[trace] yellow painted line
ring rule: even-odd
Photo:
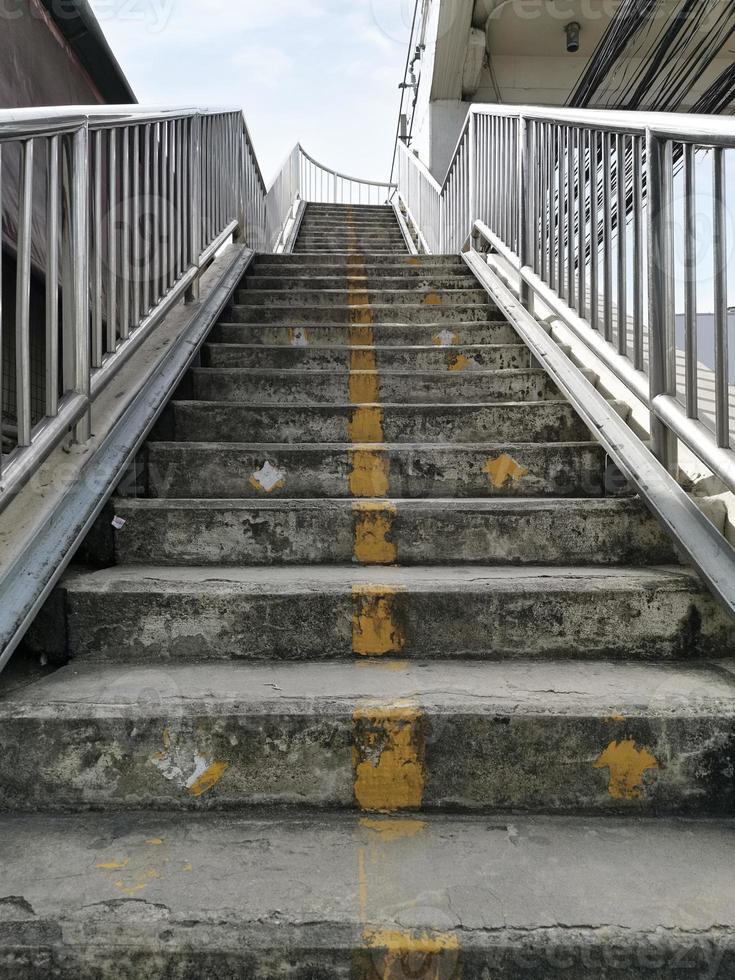
[[[390,461],[386,452],[377,451],[369,446],[350,450],[351,470],[349,476],[349,487],[351,495],[356,498],[386,498],[389,494],[390,479],[389,475]]]
[[[103,870],[111,870],[118,871],[123,870],[128,867],[131,859],[127,858],[121,861],[113,861],[105,863],[99,863],[95,865],[96,869]]]
[[[483,472],[487,474],[491,483],[495,489],[500,490],[509,482],[518,483],[529,474],[529,470],[520,464],[507,454],[504,453],[498,457],[489,459],[483,468]]]
[[[661,768],[658,760],[645,749],[638,749],[633,739],[619,742],[613,741],[592,765],[594,769],[609,769],[608,793],[615,800],[633,800],[642,798],[645,772]]]
[[[356,347],[351,351],[350,370],[354,372],[377,372],[376,353],[374,347]]]
[[[399,590],[388,586],[358,584],[352,588],[353,608],[353,652],[358,655],[375,657],[402,653],[406,644],[405,631],[398,613],[398,600]]]
[[[374,371],[351,371],[349,377],[349,392],[350,402],[355,405],[374,404],[380,402],[380,382],[378,373]]]
[[[413,819],[393,819],[385,817],[378,817],[374,818],[363,818],[359,820],[360,826],[376,834],[380,842],[385,843],[416,837],[424,831],[427,825],[425,821]]]
[[[189,787],[189,791],[192,796],[199,798],[208,792],[218,784],[229,767],[228,763],[216,762],[211,764],[201,776]]]
[[[430,306],[439,306],[443,305],[443,299],[440,293],[435,292],[431,292],[426,295],[424,300],[424,304]]]
[[[460,373],[466,371],[474,363],[464,355],[457,355],[449,359],[448,370],[451,372],[455,372]]]
[[[409,702],[398,702],[391,705],[366,705],[358,707],[353,714],[353,755],[355,798],[359,807],[364,811],[390,813],[419,809],[422,804],[426,780],[425,761],[425,727],[423,714],[417,706]]]
[[[357,502],[353,504],[354,524],[354,558],[362,564],[385,565],[395,564],[397,560],[397,544],[388,538],[392,533],[397,510],[394,505]]]
[[[365,405],[355,408],[348,424],[348,437],[350,442],[354,444],[379,443],[384,443],[383,416],[383,409],[376,405]]]

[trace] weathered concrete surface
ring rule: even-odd
[[[358,325],[365,322],[366,307],[362,305],[328,306],[315,305],[310,307],[303,306],[297,309],[288,305],[254,306],[233,305],[225,315],[227,321],[253,324],[276,323],[295,325],[332,324],[347,324]],[[439,306],[420,303],[414,305],[404,304],[398,307],[390,303],[370,306],[370,319],[372,324],[413,323],[417,324],[440,323],[444,326],[467,322],[483,323],[492,318],[492,309],[489,303],[464,306],[456,304]]]
[[[376,444],[356,445],[239,444],[229,443],[195,444],[168,442],[148,445],[148,493],[154,497],[251,499],[278,498],[392,497],[405,498],[448,497],[598,497],[604,493],[604,451],[597,443],[529,443],[516,445]]]
[[[387,443],[480,443],[491,433],[498,441],[545,442],[582,442],[590,439],[590,432],[569,404],[561,401],[483,404],[415,405],[384,403],[380,406],[383,433]],[[190,401],[171,403],[175,440],[183,442],[208,442],[215,435],[220,442],[239,442],[246,439],[252,442],[305,443],[346,443],[357,411],[353,404],[264,406],[247,402],[235,403]]]
[[[366,980],[418,977],[447,980],[726,980],[735,974],[735,827],[731,821],[644,820],[501,817],[479,822],[460,817],[393,820],[332,815],[280,816],[266,812],[252,816],[124,814],[114,816],[5,818],[0,821],[0,855],[6,899],[0,899],[0,976],[5,980],[160,980],[323,978]]]
[[[121,657],[145,660],[259,658],[310,660],[375,655],[448,660],[472,658],[512,661],[535,658],[684,659],[735,655],[734,626],[689,572],[677,567],[651,569],[457,567],[428,568],[342,567],[208,568],[128,566],[87,574],[68,574],[62,582],[66,600],[67,651],[87,661],[116,661]],[[450,682],[454,669],[445,666],[446,679]]]
[[[481,322],[453,321],[448,328],[446,324],[430,322],[425,324],[399,323],[392,324],[386,323],[372,326],[376,348],[386,345],[415,345],[424,346],[435,345],[446,340],[451,343],[491,344],[518,343],[518,336],[508,323],[485,319]],[[210,339],[215,342],[278,345],[290,345],[305,339],[307,343],[348,345],[351,340],[351,327],[346,323],[333,323],[313,324],[305,328],[295,316],[288,324],[250,324],[222,322],[213,329]]]
[[[733,814],[735,783],[730,760],[735,749],[735,675],[713,663],[693,666],[602,663],[455,663],[449,672],[444,665],[419,662],[392,668],[384,664],[214,665],[147,667],[90,665],[64,668],[48,679],[0,701],[2,809],[141,808],[199,809],[275,803],[418,811],[442,808],[494,811],[501,809],[638,813],[670,811]],[[396,756],[403,760],[412,793],[404,794],[390,776]]]
[[[379,371],[386,370],[444,371],[458,374],[479,369],[506,370],[528,369],[531,365],[530,351],[523,345],[481,345],[389,347],[374,348],[343,345],[308,345],[304,346],[284,345],[279,346],[210,344],[202,348],[203,366],[213,368],[274,368],[278,370],[299,368],[334,369],[349,370],[354,359],[370,355]]]
[[[579,565],[584,563],[653,565],[676,561],[671,544],[660,525],[638,501],[630,499],[568,500],[493,500],[371,501],[365,506],[346,500],[231,501],[118,499],[114,513],[127,522],[115,535],[115,557],[119,564],[227,565],[330,564],[368,563],[412,565],[493,564]]]
[[[443,273],[420,269],[411,276],[411,282],[406,282],[411,268],[395,270],[402,273],[393,275],[391,270],[383,270],[377,276],[374,269],[370,275],[356,275],[344,268],[332,275],[327,271],[316,271],[312,275],[298,274],[304,270],[296,270],[291,274],[277,266],[258,266],[256,274],[250,275],[240,284],[240,289],[297,291],[301,290],[344,289],[348,283],[351,289],[367,289],[378,288],[392,290],[415,288],[425,293],[437,289],[472,289],[477,287],[477,281],[472,274],[462,274],[460,270],[454,270]]]
[[[358,404],[383,402],[426,403],[521,401],[556,399],[560,397],[558,390],[546,373],[539,369],[500,371],[475,370],[462,372],[406,370],[358,371],[313,368],[288,370],[232,368],[198,368],[191,372],[195,398],[210,401],[256,401],[263,404],[352,402]]]
[[[393,306],[420,305],[441,308],[452,306],[464,307],[477,305],[486,309],[490,306],[486,292],[480,288],[440,290],[436,288],[424,291],[404,288],[391,290],[383,289],[359,290],[362,302],[371,306],[389,305]],[[247,289],[236,291],[235,302],[236,306],[281,307],[285,306],[304,307],[346,307],[354,304],[353,296],[358,290],[348,288],[346,284],[342,289],[308,289],[297,291]]]

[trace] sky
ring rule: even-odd
[[[309,153],[327,166],[367,179],[386,179],[389,173],[400,96],[414,0],[90,0],[112,48],[142,105],[239,107],[244,110],[266,182],[270,184],[293,145],[299,140]]]

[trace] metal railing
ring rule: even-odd
[[[535,296],[551,309],[651,411],[652,451],[670,473],[677,473],[677,441],[681,441],[730,489],[735,491],[735,461],[728,353],[728,273],[726,149],[735,149],[735,121],[723,117],[484,106],[471,106],[443,186],[403,144],[399,150],[399,199],[427,252],[457,252],[482,238],[518,271],[523,303],[528,307]],[[698,286],[710,276],[712,281],[713,328],[710,372],[700,362]],[[697,253],[699,187],[706,168],[711,212],[710,256]],[[677,321],[676,294],[683,294],[683,314]],[[682,338],[677,351],[677,325]]]
[[[0,111],[0,200],[2,207],[4,254],[0,254],[2,293],[0,301],[0,389],[3,395],[0,418],[4,452],[0,454],[0,507],[71,432],[79,443],[89,439],[92,403],[144,339],[178,301],[196,298],[199,277],[219,248],[233,235],[255,249],[266,248],[266,189],[242,114],[234,111],[152,110],[124,107]]]

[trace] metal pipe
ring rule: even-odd
[[[32,227],[33,173],[34,145],[33,139],[20,143],[20,181],[19,192],[16,288],[16,381],[17,443],[18,447],[28,447],[31,443],[32,423],[31,406],[30,323],[30,295]]]
[[[684,217],[685,275],[685,361],[686,383],[685,398],[688,417],[695,420],[698,416],[698,341],[697,318],[697,262],[695,149],[690,145],[684,148],[685,213]]]
[[[727,242],[726,225],[727,218],[726,201],[726,178],[724,150],[718,147],[714,150],[713,173],[713,247],[714,279],[714,306],[716,435],[718,447],[730,448],[728,339]]]
[[[60,229],[59,164],[60,136],[54,135],[48,139],[47,156],[47,199],[46,234],[47,246],[45,295],[46,303],[46,366],[45,416],[54,417],[58,414],[59,394],[59,249]]]

